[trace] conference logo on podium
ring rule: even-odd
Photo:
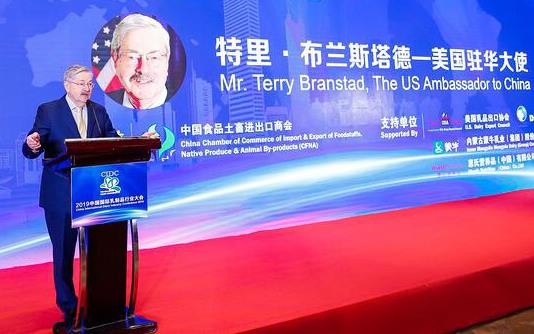
[[[120,181],[118,177],[119,173],[118,171],[105,171],[100,174],[103,178],[103,183],[99,186],[101,187],[99,188],[104,189],[100,191],[100,195],[105,195],[118,194],[121,192],[121,188],[119,185]]]
[[[71,171],[71,203],[72,227],[87,226],[137,218],[147,217],[147,168],[146,163],[125,163],[80,167],[74,167]]]

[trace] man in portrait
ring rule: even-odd
[[[170,55],[170,39],[169,34],[157,20],[141,14],[132,14],[127,16],[119,23],[114,31],[111,43],[111,54],[114,64],[116,74],[122,85],[123,89],[111,93],[113,99],[132,109],[150,109],[160,106],[166,101],[168,93],[165,85],[167,81]]]

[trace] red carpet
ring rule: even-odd
[[[437,333],[450,331],[478,322],[491,319],[519,309],[534,306],[534,191],[522,191],[514,193],[346,219],[334,222],[322,223],[142,251],[141,256],[141,275],[138,314],[157,320],[160,326],[160,333],[229,333],[251,330],[256,332],[327,333],[337,332],[358,333]],[[18,327],[17,333],[49,333],[52,325],[60,316],[54,304],[51,264],[0,270],[0,333],[7,333],[7,328]]]

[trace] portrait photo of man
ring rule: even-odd
[[[170,39],[169,34],[157,20],[141,14],[132,14],[125,17],[117,26],[114,31],[111,43],[111,56],[113,60],[116,74],[123,88],[114,93],[118,100],[122,102],[122,105],[134,109],[151,109],[162,105],[168,99],[168,92],[165,84],[168,78],[169,60],[171,56]]]
[[[148,15],[135,13],[122,16],[116,16],[104,24],[95,37],[91,52],[92,64],[92,70],[97,83],[105,94],[115,102],[124,107],[135,110],[146,110],[160,107],[171,99],[181,86],[185,77],[186,61],[185,49],[178,35],[170,25]]]

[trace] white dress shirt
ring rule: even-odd
[[[81,106],[81,111],[80,113],[80,108],[75,105],[72,101],[67,94],[66,96],[66,100],[68,104],[74,118],[77,126],[80,133],[80,137],[82,138],[86,138],[87,136],[87,132],[88,114],[86,105]],[[84,129],[80,129],[80,122],[82,121],[81,116],[83,116],[84,125]]]

